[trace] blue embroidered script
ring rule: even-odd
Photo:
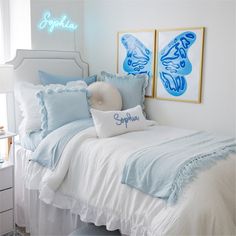
[[[133,75],[145,73],[150,77],[151,77],[152,54],[151,50],[147,48],[144,44],[135,37],[134,36],[129,34],[122,35],[121,42],[124,46],[127,52],[126,57],[123,63],[123,69],[129,74],[133,74]]]
[[[128,123],[131,122],[139,121],[139,116],[131,116],[131,114],[130,113],[126,113],[126,116],[125,117],[121,117],[118,113],[115,113],[114,116],[114,120],[116,121],[115,124],[118,125],[122,125],[124,124],[126,128],[128,127]]]
[[[70,31],[75,31],[78,27],[78,25],[72,22],[71,21],[67,15],[63,15],[58,18],[53,18],[50,11],[48,11],[44,13],[41,20],[38,25],[38,27],[40,30],[44,30],[45,29],[50,33],[54,32],[55,29],[58,29]]]
[[[187,82],[185,76],[192,72],[192,65],[188,57],[188,50],[191,46],[196,40],[196,34],[193,32],[187,31],[182,33],[176,37],[167,45],[161,50],[158,56],[159,60],[158,67],[160,78],[164,87],[168,93],[174,96],[180,96],[186,92],[187,86]]]

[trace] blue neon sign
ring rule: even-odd
[[[42,30],[46,30],[48,33],[52,33],[56,30],[60,30],[71,31],[71,32],[75,31],[78,27],[78,25],[71,21],[69,17],[65,14],[61,15],[60,17],[56,18],[53,17],[50,11],[45,11],[42,17],[42,18],[38,24],[38,29],[44,31]]]

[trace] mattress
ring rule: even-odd
[[[235,173],[236,159],[234,154],[226,160],[220,161],[214,166],[208,170],[201,172],[191,185],[187,186],[179,202],[173,206],[169,206],[162,200],[152,197],[126,185],[121,184],[121,173],[126,160],[133,151],[141,146],[149,145],[178,136],[190,131],[162,126],[153,126],[144,131],[133,132],[106,139],[97,139],[94,128],[90,128],[83,131],[87,138],[81,141],[81,134],[75,135],[68,144],[62,155],[62,159],[55,171],[42,167],[38,163],[30,161],[30,152],[21,148],[17,149],[17,155],[23,152],[26,158],[22,159],[21,166],[22,177],[26,189],[38,192],[40,201],[48,205],[79,216],[83,222],[92,222],[98,225],[105,225],[110,230],[120,229],[123,234],[130,235],[147,235],[151,236],[162,235],[187,235],[191,234],[198,235],[234,235],[236,231],[236,224],[235,201],[236,196],[235,183]],[[59,182],[57,178],[63,165],[61,163],[70,157],[69,168]],[[19,187],[22,183],[16,183]],[[20,191],[18,186],[17,191]]]

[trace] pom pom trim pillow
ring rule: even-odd
[[[54,90],[50,89],[43,91],[38,92],[37,95],[39,102],[40,109],[41,115],[41,121],[42,137],[44,137],[51,132],[56,129],[66,124],[76,120],[89,118],[90,116],[88,101],[88,95],[87,90],[83,89],[79,90],[75,88],[69,89],[65,89],[59,88]]]
[[[121,111],[103,111],[97,110],[92,108],[90,109],[94,123],[98,138],[106,138],[133,131],[137,131],[146,129],[148,127],[148,123],[145,118],[143,114],[142,109],[140,105],[137,106],[133,108]]]
[[[101,80],[107,82],[116,87],[119,91],[121,95],[122,99],[122,110],[123,110],[135,107],[135,106],[140,105],[144,110],[145,91],[148,84],[147,76],[144,74],[134,75],[136,76],[132,75],[121,76],[108,73],[102,70],[101,75]]]
[[[79,77],[69,77],[57,75],[50,74],[46,72],[40,70],[38,71],[39,77],[40,82],[44,85],[55,84],[61,84],[65,85],[69,82],[72,81],[76,81],[80,80],[85,81],[87,85],[89,85],[97,81],[97,76],[95,75],[85,78]]]

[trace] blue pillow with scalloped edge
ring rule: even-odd
[[[130,109],[139,105],[144,109],[145,91],[146,88],[148,84],[147,78],[145,74],[131,75],[125,75],[123,76],[111,74],[104,71],[102,71],[101,74],[101,80],[109,83],[118,89],[121,95],[122,99],[122,110]]]
[[[40,82],[44,85],[55,84],[61,84],[65,85],[69,82],[72,81],[76,81],[81,80],[85,81],[87,85],[89,85],[97,81],[97,75],[90,76],[85,78],[79,77],[69,77],[57,75],[50,74],[46,72],[39,70],[38,73]]]
[[[54,130],[68,123],[72,122],[76,120],[89,118],[90,116],[88,100],[88,91],[84,89],[74,89],[76,88],[66,89],[58,88],[56,89],[51,89],[39,91],[37,94],[37,98],[39,99],[39,103],[41,116],[41,121],[42,137],[44,137]]]

